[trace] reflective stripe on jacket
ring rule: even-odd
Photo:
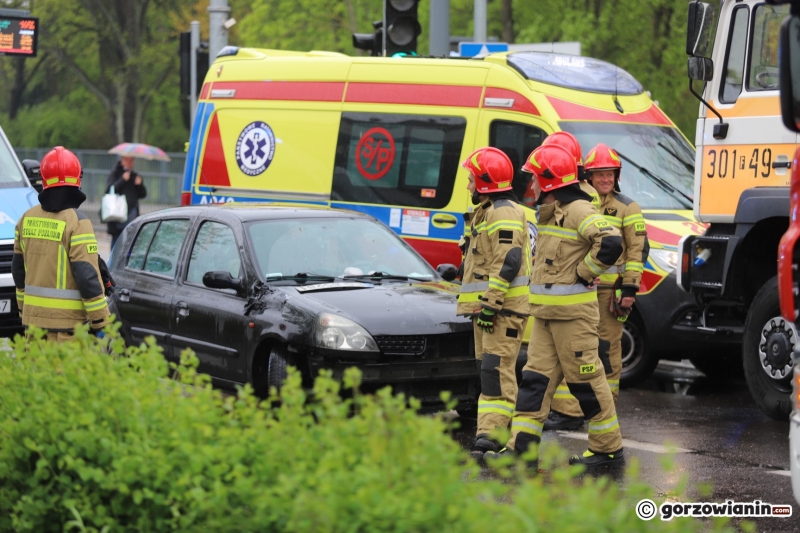
[[[46,329],[61,330],[73,329],[77,324],[89,322],[93,329],[99,329],[106,325],[109,314],[98,264],[98,245],[90,220],[72,208],[57,212],[47,212],[40,206],[34,206],[21,217],[16,226],[12,272],[16,288],[17,301],[24,326],[33,325]]]
[[[531,271],[531,255],[526,217],[524,211],[510,195],[501,193],[482,203],[472,214],[462,280],[457,309],[458,315],[476,315],[484,308],[507,314],[529,316],[528,287]]]
[[[615,263],[622,252],[620,232],[600,215],[587,200],[576,200],[565,204],[559,201],[539,207],[539,231],[536,260],[533,269],[532,280],[529,289],[533,316],[544,319],[567,319],[584,318],[594,321],[599,320],[596,290],[579,283],[578,278],[590,281],[602,274]]]
[[[625,195],[613,191],[609,194],[601,197],[601,207],[600,212],[608,222],[621,232],[623,239],[623,252],[616,264],[617,270],[613,272],[610,268],[600,278],[599,288],[610,288],[621,273],[623,278],[622,283],[623,287],[628,286],[638,291],[643,271],[649,252],[649,245],[644,217],[638,204]]]

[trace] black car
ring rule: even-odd
[[[348,366],[361,368],[366,391],[388,384],[427,403],[438,401],[440,391],[450,390],[462,409],[474,404],[479,390],[471,321],[455,315],[458,286],[443,280],[409,245],[379,221],[364,214],[321,207],[229,204],[175,208],[142,216],[128,226],[113,250],[109,266],[117,287],[109,305],[121,322],[125,341],[138,344],[153,335],[169,360],[177,360],[183,348],[192,348],[200,359],[200,371],[209,374],[222,388],[250,382],[261,395],[285,379],[287,364],[299,367],[307,384],[323,369],[331,369],[337,379]],[[446,275],[454,276],[454,268],[445,267]]]

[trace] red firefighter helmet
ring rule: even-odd
[[[62,146],[56,146],[43,157],[40,163],[40,173],[42,180],[43,189],[62,186],[81,187],[82,167],[76,155],[72,152],[66,149]]]
[[[574,184],[578,183],[577,166],[574,156],[561,146],[551,144],[540,146],[533,151],[528,158],[526,165],[530,164],[534,174],[543,192],[548,192]]]
[[[495,147],[484,147],[476,150],[465,160],[460,164],[474,176],[477,192],[481,194],[488,194],[511,190],[514,173],[513,164],[505,153]]]
[[[555,145],[560,146],[565,149],[575,157],[576,164],[583,167],[582,152],[579,142],[570,132],[560,131],[551,134],[546,137],[542,144],[545,145]]]
[[[587,153],[585,168],[589,175],[588,179],[591,179],[591,173],[596,171],[607,170],[611,170],[614,172],[615,180],[614,190],[620,191],[619,185],[621,169],[621,160],[618,154],[613,149],[602,143],[600,143]]]

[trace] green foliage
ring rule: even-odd
[[[153,341],[123,351],[122,339],[99,341],[80,329],[74,343],[46,344],[38,331],[30,342],[17,336],[10,351],[0,351],[0,531],[34,532],[87,531],[222,531],[399,531],[543,531],[722,531],[725,520],[709,523],[688,519],[640,521],[634,513],[635,501],[653,495],[652,489],[634,480],[624,489],[606,479],[575,480],[576,470],[560,467],[537,479],[526,479],[522,469],[501,469],[497,479],[480,479],[477,467],[466,463],[466,454],[447,434],[450,428],[442,418],[416,416],[415,403],[384,389],[374,396],[358,394],[359,372],[351,369],[343,381],[355,389],[350,399],[342,400],[340,385],[327,374],[318,379],[310,396],[301,387],[300,375],[293,371],[278,397],[260,403],[247,386],[234,398],[211,389],[208,377],[196,374],[197,359],[187,351],[173,368],[176,380],[165,379],[170,369]],[[564,464],[564,453],[551,445],[541,454],[546,465]]]

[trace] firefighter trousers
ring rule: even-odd
[[[512,417],[517,396],[518,385],[515,370],[516,363],[527,321],[527,318],[516,316],[505,316],[498,313],[495,318],[493,332],[487,333],[478,328],[473,318],[475,349],[480,376],[481,390],[478,405],[477,435],[489,434],[496,428],[506,429]]]
[[[613,399],[598,354],[598,339],[596,323],[583,319],[561,320],[534,319],[534,321],[532,334],[528,347],[528,359],[524,368],[511,428],[512,435],[507,445],[522,454],[530,449],[538,451],[543,425],[550,410],[552,400],[558,385],[564,378],[572,395],[576,397],[582,411],[589,420],[589,449],[596,453],[614,453],[622,448],[622,439]]]
[[[598,289],[598,299],[600,319],[598,326],[599,345],[598,351],[615,404],[619,394],[619,382],[622,365],[622,353],[621,342],[624,323],[617,320],[615,316],[609,311],[610,300],[614,293],[614,289]],[[566,381],[562,381],[556,390],[550,409],[572,417],[585,417],[578,401],[569,391]]]

